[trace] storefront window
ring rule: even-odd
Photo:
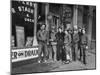
[[[35,12],[34,7],[34,2],[19,1],[12,1],[12,6],[11,8],[12,12],[11,17],[12,15],[11,21],[12,19],[12,33],[11,31],[12,35],[11,42],[12,43],[11,47],[14,48],[21,48],[28,47],[32,47],[33,42],[34,38],[34,10]],[[42,22],[40,23],[45,23],[45,4],[39,3],[38,4],[37,10],[38,8],[39,10],[37,12],[37,18],[36,16],[37,20],[37,32],[40,28],[40,24],[38,23]]]
[[[20,1],[12,1],[12,8],[11,6],[12,16],[11,14],[12,18],[11,17],[12,21],[12,27],[11,25],[12,29],[12,30],[11,34],[12,32],[11,43],[11,47],[14,48],[21,48],[31,45],[29,44],[33,41],[33,37],[34,33],[33,35],[34,21],[34,3],[30,2]]]

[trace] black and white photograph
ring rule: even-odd
[[[89,5],[73,4],[63,3],[43,2],[32,1],[15,0],[11,0],[10,3],[10,17],[11,15],[10,21],[11,19],[10,28],[10,43],[11,49],[10,47],[11,59],[11,73],[12,75],[21,74],[28,74],[41,73],[60,72],[76,71],[89,70],[95,70],[96,68],[96,6],[94,5]]]

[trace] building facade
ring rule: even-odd
[[[83,26],[86,30],[87,35],[88,33],[88,37],[91,42],[92,38],[94,40],[96,40],[96,12],[96,8],[95,6],[81,5],[62,4],[48,3],[40,3],[20,1],[12,1],[12,27],[11,25],[12,29],[12,38],[14,43],[13,43],[15,47],[17,47],[21,45],[19,44],[23,44],[23,48],[25,46],[27,39],[27,38],[32,39],[33,39],[33,47],[36,43],[37,46],[38,44],[36,36],[37,31],[40,29],[40,25],[42,24],[46,24],[47,25],[46,29],[49,31],[53,29],[53,31],[54,29],[56,33],[58,30],[57,30],[59,26],[63,27],[63,29],[70,28],[72,28],[72,30],[75,25],[78,27],[83,28]],[[19,42],[23,42],[24,43],[19,43]],[[19,41],[22,40],[24,41]],[[19,40],[18,39],[19,37]]]

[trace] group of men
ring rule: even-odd
[[[51,59],[54,61],[63,61],[61,62],[65,64],[70,62],[79,60],[83,62],[83,64],[86,64],[86,52],[88,39],[87,41],[87,35],[85,34],[85,30],[84,28],[80,29],[82,28],[75,28],[74,26],[73,30],[69,28],[70,29],[67,29],[63,30],[62,27],[60,27],[58,28],[58,32],[53,31],[55,30],[50,31],[46,31],[46,25],[44,24],[42,25],[41,25],[40,29],[37,33],[37,37],[39,45],[38,57],[39,55],[38,63],[45,62],[47,62],[48,59],[50,59],[50,55],[51,55]]]

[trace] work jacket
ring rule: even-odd
[[[39,42],[45,42],[45,44],[48,40],[48,32],[46,30],[42,31],[44,30],[39,30],[37,34],[37,38]]]

